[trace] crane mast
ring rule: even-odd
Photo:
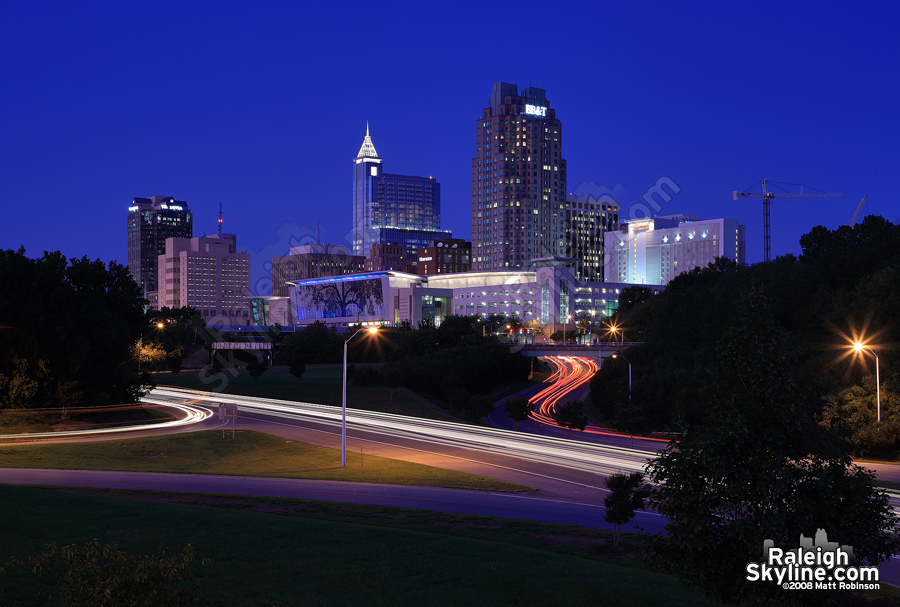
[[[824,198],[843,197],[843,194],[825,193],[817,193],[807,194],[801,193],[797,194],[789,193],[778,193],[769,191],[767,185],[767,179],[761,180],[762,188],[762,194],[733,191],[733,197],[736,202],[739,197],[754,197],[763,199],[763,206],[764,224],[763,228],[764,250],[764,262],[771,261],[770,212],[772,199],[776,197],[783,198]]]

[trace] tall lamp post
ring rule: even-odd
[[[632,364],[629,360],[617,353],[611,354],[611,358],[621,358],[627,362],[629,371],[628,374],[629,401],[629,406],[631,405],[632,397]]]
[[[486,337],[486,330],[490,327],[496,324],[499,324],[499,321],[495,321],[485,325],[483,325],[483,337]]]
[[[566,346],[567,344],[567,326],[569,321],[572,320],[572,315],[568,314],[566,318],[566,320],[564,324],[564,330],[563,339],[564,337],[563,345]]]
[[[344,342],[343,355],[343,374],[342,397],[342,411],[341,434],[341,467],[346,467],[346,416],[347,400],[346,396],[347,382],[347,359],[348,343],[358,334],[363,331],[367,331],[371,334],[377,333],[378,329],[375,325],[370,327],[364,327],[359,329],[355,332]]]
[[[854,343],[853,347],[856,352],[863,353],[867,351],[872,354],[876,362],[876,374],[877,396],[877,422],[880,422],[880,408],[881,403],[880,394],[880,381],[879,358],[872,348],[858,341]]]

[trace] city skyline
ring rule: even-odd
[[[862,215],[878,214],[897,222],[899,209],[891,190],[898,154],[893,143],[899,133],[893,111],[899,85],[882,74],[899,47],[888,28],[898,10],[891,6],[864,14],[817,6],[814,13],[798,6],[756,5],[753,14],[732,6],[705,11],[667,7],[539,11],[537,3],[509,16],[511,29],[544,26],[559,50],[485,62],[477,25],[465,14],[427,8],[416,14],[388,10],[374,17],[345,16],[328,7],[238,10],[236,3],[212,12],[163,4],[160,9],[6,6],[3,10],[5,63],[0,76],[5,91],[2,162],[6,198],[0,245],[39,256],[44,249],[126,263],[126,245],[121,225],[131,199],[156,194],[186,201],[194,214],[194,236],[215,233],[219,202],[224,205],[226,231],[239,233],[239,250],[252,253],[256,279],[268,272],[256,266],[308,240],[348,244],[352,200],[346,169],[367,120],[382,156],[405,174],[433,176],[442,187],[442,227],[471,240],[472,121],[487,104],[492,83],[512,82],[546,89],[565,129],[568,191],[583,194],[608,189],[621,203],[623,214],[664,176],[680,189],[658,214],[690,213],[703,218],[732,217],[747,225],[747,262],[762,260],[762,205],[758,199],[732,200],[732,190],[746,190],[761,179],[805,184],[846,198],[815,201],[774,201],[772,212],[773,255],[799,252],[798,237],[820,223],[831,229],[849,221],[863,195],[870,195]],[[346,50],[367,35],[382,68],[374,71]],[[378,24],[399,23],[396,36],[377,35]],[[161,32],[158,41],[146,43],[135,33]],[[755,16],[767,15],[764,44]],[[240,34],[241,43],[226,42],[222,31]],[[503,41],[486,41],[487,50],[500,53]],[[428,32],[412,25],[429,22]]]

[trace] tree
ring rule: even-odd
[[[587,424],[588,420],[583,403],[579,401],[570,401],[564,404],[557,404],[551,412],[551,417],[556,424],[566,429],[565,435],[567,439],[572,428],[583,431]]]
[[[820,423],[823,401],[794,341],[774,320],[770,302],[760,289],[753,289],[738,308],[738,316],[719,342],[717,357],[712,369],[715,388],[711,404],[709,424],[684,428],[681,443],[673,443],[647,467],[650,480],[656,487],[651,502],[668,521],[664,533],[651,539],[648,552],[652,562],[719,600],[737,602],[785,597],[778,586],[745,581],[746,563],[759,560],[764,539],[774,540],[776,546],[796,546],[801,533],[811,538],[819,527],[826,531],[830,540],[854,547],[856,556],[875,565],[899,550],[898,522],[885,493],[874,486],[874,474],[852,463],[848,441]]]
[[[649,489],[644,483],[644,475],[640,472],[626,473],[620,472],[614,474],[606,479],[606,486],[611,492],[604,498],[605,516],[606,522],[614,525],[614,546],[618,546],[621,530],[621,526],[626,524],[632,520],[636,510],[643,507],[646,500],[650,493]]]
[[[180,372],[182,368],[183,358],[181,348],[177,348],[167,354],[166,359],[166,365],[171,373],[176,374]]]
[[[156,342],[144,341],[142,344],[138,344],[138,355],[140,359],[140,363],[142,367],[152,367],[158,371],[161,364],[166,360],[167,356],[166,351],[162,343]]]
[[[249,374],[254,380],[254,387],[256,387],[258,379],[261,376],[267,371],[268,367],[265,363],[258,358],[254,356],[252,360],[246,364],[246,368]]]
[[[388,388],[390,393],[390,402],[393,403],[393,397],[395,389],[401,385],[403,378],[400,370],[392,365],[386,365],[382,370],[382,375],[381,380],[384,386]]]
[[[480,394],[470,398],[465,408],[470,414],[479,419],[488,416],[495,410],[495,406],[493,398],[488,395]]]
[[[202,590],[199,581],[199,573],[192,564],[196,557],[192,546],[188,545],[180,552],[170,553],[162,546],[158,556],[130,556],[113,544],[101,545],[96,539],[84,545],[69,545],[61,547],[51,543],[40,556],[11,560],[2,567],[21,570],[50,577],[67,604],[76,606],[123,607],[137,607],[145,605],[157,605],[170,607],[211,606],[219,604],[217,597]],[[35,597],[42,604],[47,597]]]
[[[69,260],[58,252],[46,253],[39,259],[27,259],[24,248],[17,251],[0,250],[0,381],[16,389],[12,399],[17,407],[33,408],[87,405],[93,406],[133,402],[145,393],[145,385],[140,375],[132,346],[139,341],[144,327],[143,301],[138,287],[125,266],[112,262],[106,264],[85,258]],[[77,384],[78,389],[72,392],[69,388]],[[30,361],[23,368],[21,360]]]
[[[513,398],[507,400],[504,404],[504,410],[506,414],[514,423],[514,430],[517,430],[518,423],[527,419],[535,409],[535,404],[526,398]]]
[[[300,360],[294,359],[288,364],[288,369],[289,373],[295,377],[297,383],[297,387],[299,390],[300,379],[305,372],[306,368],[306,364]]]

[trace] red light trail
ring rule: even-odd
[[[552,419],[552,411],[564,397],[572,394],[590,380],[599,368],[596,360],[588,357],[581,357],[559,356],[561,357],[544,357],[554,368],[554,374],[544,381],[550,385],[528,400],[536,405],[532,417],[536,421],[545,425],[558,426]],[[628,438],[632,435],[620,433],[589,424],[583,432],[591,434]],[[641,439],[662,442],[670,442],[666,439],[647,437]]]

